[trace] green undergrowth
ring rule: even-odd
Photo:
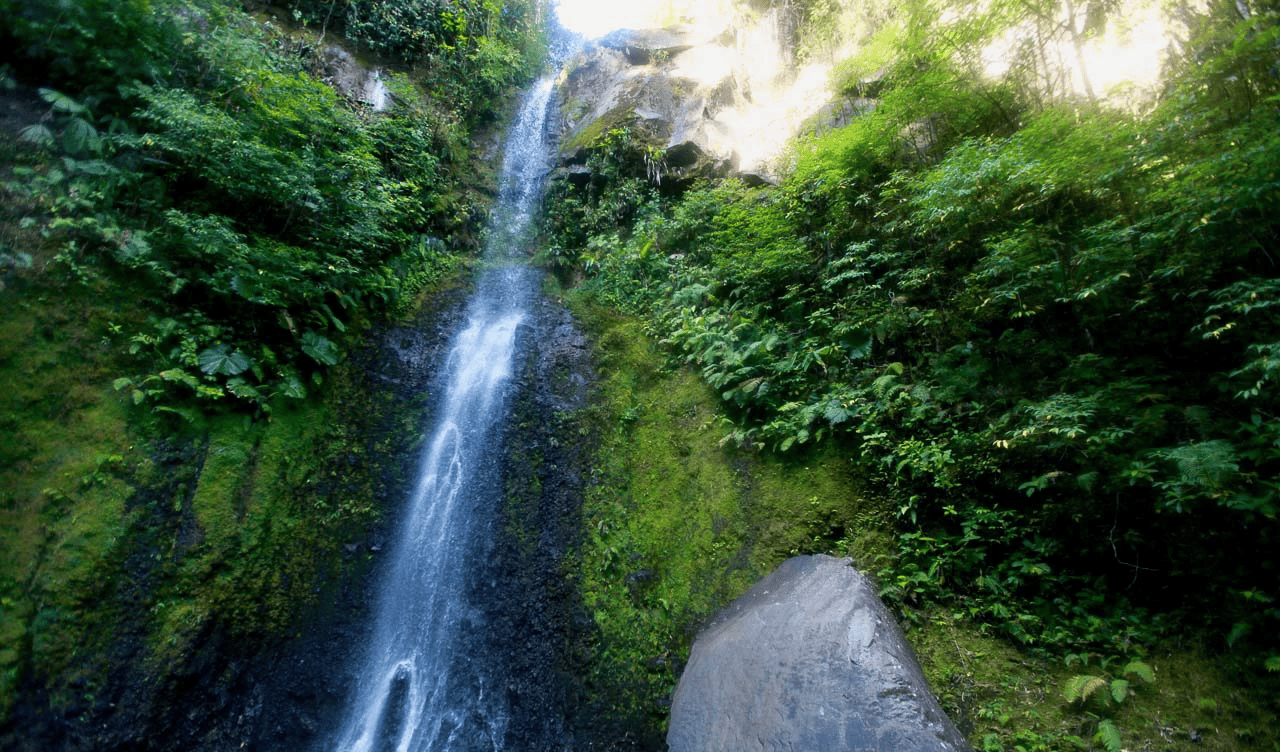
[[[114,382],[139,362],[127,347],[129,327],[147,319],[155,304],[131,277],[108,267],[80,275],[51,242],[13,219],[24,209],[20,202],[3,204],[9,213],[0,218],[0,239],[19,262],[0,268],[0,552],[0,722],[7,720],[20,699],[44,698],[52,712],[72,716],[90,712],[104,689],[123,672],[144,675],[157,687],[191,660],[211,632],[227,635],[245,647],[294,634],[320,607],[321,596],[370,564],[369,556],[348,556],[379,517],[380,504],[406,473],[403,452],[420,430],[421,404],[407,404],[388,389],[369,389],[360,364],[348,358],[331,366],[306,399],[277,398],[266,411],[188,410],[183,415],[136,402]],[[431,292],[454,288],[467,271],[460,262],[418,293],[411,307],[431,309]]]
[[[0,481],[0,647],[0,721],[11,712],[20,692],[43,692],[54,709],[88,708],[115,670],[143,670],[158,678],[182,665],[209,630],[257,640],[290,634],[339,575],[344,545],[359,539],[376,519],[389,485],[402,481],[396,457],[415,433],[417,416],[388,393],[361,389],[354,366],[344,363],[331,368],[326,390],[305,401],[280,402],[267,417],[231,412],[197,417],[193,422],[135,405],[111,384],[128,357],[118,345],[115,322],[138,318],[140,304],[123,283],[91,285],[69,279],[57,265],[39,265],[7,275],[0,296]],[[133,667],[115,665],[113,655],[136,638],[145,660]]]
[[[624,128],[595,146],[586,176],[553,184],[545,203],[543,257],[559,278],[636,317],[670,357],[695,370],[729,421],[705,438],[688,429],[677,440],[726,443],[803,466],[814,457],[841,456],[858,506],[843,509],[818,495],[811,515],[799,505],[777,522],[781,548],[796,550],[890,549],[870,564],[887,603],[906,615],[940,609],[1057,667],[1071,660],[1074,712],[1097,726],[1068,733],[1113,752],[1125,746],[1125,714],[1141,708],[1145,666],[1169,645],[1196,639],[1238,687],[1275,712],[1280,678],[1280,595],[1276,590],[1280,454],[1280,409],[1273,383],[1280,364],[1280,203],[1275,56],[1280,14],[1224,3],[1177,9],[1189,43],[1166,61],[1160,90],[1139,112],[1054,89],[1048,58],[1028,59],[997,80],[969,66],[994,39],[1029,21],[1026,3],[986,5],[995,15],[969,2],[944,2],[947,12],[908,1],[899,28],[885,27],[894,62],[868,81],[849,79],[841,90],[874,97],[876,104],[846,125],[797,142],[776,186],[753,186],[733,178],[678,189],[656,185],[650,156]],[[751,498],[737,507],[767,542],[771,522],[750,510]],[[856,62],[867,76],[884,64],[878,56]],[[633,436],[643,454],[644,423],[636,418]],[[661,467],[667,493],[679,484]],[[1254,730],[1232,743],[1256,745]]]
[[[756,455],[721,442],[725,421],[714,394],[691,369],[665,366],[665,357],[637,320],[609,312],[581,295],[573,304],[594,341],[601,399],[587,422],[600,441],[584,508],[585,537],[570,567],[596,630],[590,646],[589,690],[604,716],[641,735],[665,727],[667,704],[694,637],[710,618],[785,558],[800,553],[838,552],[867,563],[884,551],[883,540],[838,528],[837,520],[875,517],[878,513],[863,500],[835,456],[820,454],[785,461]],[[842,542],[833,548],[832,535]]]
[[[1190,640],[1163,645],[1143,657],[1086,655],[1072,657],[1068,661],[1033,656],[1002,639],[984,633],[980,626],[955,614],[932,610],[916,619],[907,634],[943,707],[980,752],[1037,752],[1116,749],[1133,750],[1276,750],[1276,717],[1255,692],[1242,687],[1220,661]],[[1095,677],[1106,680],[1083,701],[1067,699],[1070,688]],[[1123,671],[1136,663],[1146,677]]]
[[[593,342],[601,397],[585,422],[600,446],[584,508],[584,540],[569,566],[595,627],[585,646],[588,692],[602,718],[618,725],[619,738],[634,744],[655,743],[665,727],[670,699],[695,636],[719,610],[790,555],[821,553],[850,557],[859,569],[886,577],[897,569],[899,519],[887,498],[859,486],[848,462],[832,451],[780,458],[767,451],[753,452],[722,440],[726,423],[722,404],[697,374],[672,360],[639,320],[607,309],[581,288],[569,297]],[[903,627],[943,708],[981,752],[1066,752],[1076,750],[1275,750],[1275,715],[1257,688],[1241,685],[1238,674],[1189,636],[1148,645],[1115,641],[1111,654],[1083,652],[1066,655],[1015,644],[1000,630],[965,613],[932,606],[918,610],[898,601]],[[880,584],[891,593],[891,577]],[[1082,702],[1079,686],[1090,687]]]

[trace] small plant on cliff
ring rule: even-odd
[[[1128,660],[1119,671],[1109,671],[1108,667],[1120,662],[1118,658],[1100,658],[1096,673],[1083,673],[1072,676],[1065,685],[1063,695],[1068,703],[1083,710],[1092,705],[1095,709],[1108,712],[1123,704],[1133,693],[1132,676],[1144,683],[1149,684],[1155,681],[1154,669],[1142,660]],[[1110,752],[1121,752],[1121,740],[1119,730],[1111,718],[1099,718],[1093,740],[1100,743]],[[1089,668],[1090,653],[1066,655],[1066,663],[1069,667],[1077,663],[1084,669]],[[1089,716],[1098,718],[1094,713],[1088,712]]]

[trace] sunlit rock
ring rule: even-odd
[[[366,104],[376,111],[385,110],[389,103],[389,95],[380,69],[363,64],[351,53],[339,46],[331,45],[325,47],[317,53],[320,78],[348,99]]]
[[[736,601],[699,635],[674,696],[667,742],[672,752],[701,752],[708,750],[797,752],[812,750],[923,752],[955,752],[971,749],[939,706],[891,614],[880,601],[867,579],[843,560],[825,556],[803,556],[790,559]]]
[[[776,8],[756,17],[717,24],[683,25],[665,29],[619,30],[590,45],[568,68],[560,84],[560,165],[581,165],[613,128],[628,127],[656,157],[651,177],[665,183],[736,174],[762,179],[774,173],[770,163],[807,120],[831,101],[827,66],[796,66],[793,52],[781,27],[781,13]]]

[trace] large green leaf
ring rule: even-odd
[[[98,154],[102,149],[102,140],[96,128],[86,120],[77,117],[70,120],[65,127],[63,135],[63,146],[67,153],[74,155],[91,154]]]
[[[329,366],[334,365],[339,361],[341,353],[336,344],[313,331],[307,331],[302,338],[301,350],[308,355],[323,365]]]
[[[303,383],[296,373],[286,373],[279,384],[280,392],[288,397],[296,399],[304,399],[307,394],[306,389]]]
[[[53,110],[70,114],[83,114],[88,111],[84,106],[70,97],[56,90],[49,88],[40,88],[39,93],[42,98],[51,105]]]
[[[867,329],[851,332],[842,343],[848,358],[852,360],[863,359],[869,356],[871,353],[873,341],[872,333]]]
[[[227,389],[236,396],[246,400],[261,401],[263,400],[262,394],[252,385],[247,382],[242,378],[237,377],[228,380],[227,385]]]
[[[203,373],[211,375],[225,375],[232,376],[240,374],[250,367],[250,359],[239,350],[231,351],[229,346],[221,344],[206,349],[198,354],[197,358],[200,369]]]

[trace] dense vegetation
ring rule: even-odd
[[[370,324],[413,310],[419,293],[453,276],[477,249],[490,187],[474,153],[476,133],[499,122],[514,89],[539,69],[544,55],[537,2],[413,3],[414,14],[361,25],[360,18],[386,4],[341,3],[348,14],[316,22],[318,3],[264,9],[256,15],[223,0],[0,0],[0,96],[21,121],[0,134],[0,356],[0,550],[0,721],[18,699],[88,723],[110,670],[155,671],[154,691],[208,634],[279,635],[291,630],[341,557],[341,547],[378,517],[378,494],[398,471],[387,465],[394,441],[374,434],[387,406],[357,391],[358,370],[344,362]],[[391,103],[382,113],[328,85],[335,33],[347,34],[381,64]],[[112,652],[139,648],[146,649],[127,667],[111,664]],[[16,738],[41,744],[34,730]],[[420,37],[419,28],[448,29]]]
[[[477,227],[477,210],[462,189],[471,126],[494,115],[499,93],[536,67],[531,9],[522,5],[424,9],[485,29],[417,41],[411,55],[427,67],[417,75],[426,87],[448,81],[450,96],[425,98],[405,75],[390,75],[394,108],[377,116],[347,101],[319,79],[320,53],[305,36],[290,36],[229,6],[171,3],[9,3],[3,11],[16,20],[5,47],[25,53],[11,62],[13,77],[42,84],[51,117],[22,131],[22,140],[42,149],[16,168],[7,189],[32,205],[23,229],[57,237],[59,262],[86,279],[110,270],[126,270],[158,304],[149,324],[122,333],[139,359],[139,371],[117,383],[139,402],[189,396],[248,401],[265,410],[277,393],[298,399],[341,354],[335,340],[362,312],[385,309],[409,298],[439,270],[448,251],[466,250]],[[417,21],[384,24],[368,43],[376,49]],[[385,52],[408,54],[403,42]]]
[[[1152,651],[1195,633],[1250,685],[1275,689],[1280,662],[1276,513],[1280,504],[1280,406],[1276,399],[1280,134],[1279,18],[1275,7],[1223,2],[1185,13],[1187,38],[1168,54],[1161,92],[1135,110],[1102,104],[1086,77],[1078,94],[1030,41],[1000,78],[985,75],[979,50],[1016,24],[1039,25],[1041,46],[1055,39],[1078,48],[1091,25],[1059,24],[1053,3],[909,4],[843,68],[846,94],[867,90],[866,77],[886,63],[872,112],[801,145],[781,185],[756,189],[730,179],[670,197],[648,181],[652,151],[623,126],[602,137],[590,161],[591,182],[557,184],[546,209],[547,262],[594,300],[641,317],[674,359],[698,369],[734,419],[726,441],[770,455],[841,456],[886,513],[897,538],[884,549],[850,547],[849,532],[867,521],[841,517],[835,500],[818,537],[800,550],[853,553],[878,572],[883,590],[909,620],[942,609],[1037,655],[1070,659],[1080,679],[1070,700],[1094,717],[1098,744],[1119,748],[1106,707],[1087,704],[1098,686],[1111,686],[1118,704],[1143,678]]]
[[[1277,164],[1280,164],[1276,8],[1240,1],[1185,11],[1187,35],[1170,54],[1160,94],[1138,112],[1101,103],[1086,77],[1078,94],[1046,55],[1046,44],[1075,47],[1106,22],[1108,3],[1081,5],[1081,25],[1057,22],[1055,1],[904,3],[845,67],[839,84],[848,95],[877,91],[870,113],[797,146],[793,165],[780,186],[701,184],[679,196],[650,183],[655,153],[624,128],[608,131],[581,186],[559,183],[547,204],[545,258],[565,279],[582,280],[580,311],[592,323],[605,398],[583,418],[601,450],[584,511],[584,544],[568,564],[594,620],[581,640],[593,711],[618,723],[619,747],[660,734],[664,696],[701,621],[784,555],[818,551],[852,554],[952,661],[988,666],[1007,692],[976,697],[958,666],[938,690],[952,709],[999,731],[983,742],[989,749],[1117,748],[1134,688],[1191,685],[1212,672],[1150,673],[1167,655],[1201,643],[1238,683],[1277,697]],[[288,0],[252,16],[222,0],[0,0],[0,87],[6,100],[40,108],[19,133],[0,133],[0,718],[11,712],[18,688],[80,725],[120,713],[97,698],[113,656],[111,644],[134,640],[145,646],[139,669],[159,678],[211,632],[261,636],[289,631],[345,541],[377,515],[375,455],[387,448],[363,421],[381,408],[352,392],[347,358],[369,323],[407,310],[419,294],[462,266],[479,241],[484,175],[476,176],[472,136],[541,61],[538,8],[533,2],[495,0]],[[333,90],[321,40],[340,34],[386,66],[392,107],[381,114]],[[838,2],[798,0],[786,3],[799,47],[840,34]],[[999,78],[987,77],[978,51],[1006,30],[1023,24],[1029,41]],[[1080,716],[1071,735],[1029,721],[1064,670],[1071,676],[1060,704]],[[1276,742],[1265,724],[1224,730],[1216,748]],[[1227,695],[1207,690],[1195,712],[1232,724]]]

